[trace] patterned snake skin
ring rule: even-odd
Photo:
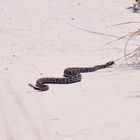
[[[64,72],[63,78],[55,78],[53,77],[41,78],[36,81],[36,86],[35,86],[31,84],[27,84],[31,87],[37,90],[43,91],[47,91],[49,88],[49,86],[45,84],[69,84],[77,82],[80,82],[82,78],[81,73],[93,72],[100,69],[106,68],[116,63],[113,62],[115,61],[109,61],[111,62],[107,62],[106,64],[101,65],[97,65],[93,67],[73,67],[65,69]]]

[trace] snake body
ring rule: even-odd
[[[93,67],[75,67],[67,68],[64,70],[64,74],[63,76],[65,77],[61,78],[47,77],[38,79],[36,82],[36,86],[35,86],[31,84],[27,84],[37,90],[43,91],[47,91],[49,88],[49,86],[45,84],[69,84],[73,83],[80,82],[82,78],[81,73],[85,73],[92,72],[96,71],[100,69],[106,68],[116,63],[113,62],[115,61],[108,61],[110,62],[105,63],[107,64],[97,65]]]

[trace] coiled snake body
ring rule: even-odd
[[[101,65],[97,65],[93,67],[73,67],[65,69],[64,72],[63,78],[57,78],[51,77],[53,78],[49,77],[45,78],[41,78],[36,81],[36,86],[35,86],[31,84],[27,84],[31,87],[32,87],[37,90],[44,91],[48,90],[49,88],[49,86],[45,84],[69,84],[73,83],[80,82],[82,78],[81,73],[93,72],[100,69],[106,68],[116,63],[113,62],[115,61],[109,61],[111,62],[107,62],[106,64]]]

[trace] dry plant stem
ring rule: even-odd
[[[140,29],[138,29],[138,30],[131,34],[125,44],[124,51],[124,57],[127,64],[128,64],[127,60],[127,56],[128,56],[136,51],[137,49],[133,52],[128,54],[126,54],[126,48],[130,40],[137,35],[139,35],[140,33]],[[130,58],[130,57],[129,56],[129,58]]]
[[[107,45],[113,43],[122,39],[127,39],[125,38],[131,35],[126,35],[124,36],[123,36],[119,38],[109,42],[108,42],[103,45]],[[131,34],[131,33],[130,32],[130,34]]]
[[[129,36],[130,35],[125,35],[121,37],[119,36],[113,35],[102,33],[97,32],[86,29],[81,28],[69,23],[66,23],[73,27],[79,30],[85,31],[91,33],[98,34],[99,35],[111,37],[116,38],[118,38],[114,40],[106,43],[103,45],[107,45],[120,40],[123,39],[127,39],[125,38]],[[124,24],[126,23],[122,23],[120,24]],[[127,23],[128,24],[131,22]]]
[[[116,38],[122,38],[120,36],[112,35],[98,32],[89,30],[88,29],[84,29],[69,23],[68,22],[69,25],[79,30],[85,31],[91,33],[98,34],[99,35],[111,37]]]
[[[135,21],[133,22],[127,22],[116,24],[110,26],[106,26],[107,28],[112,27],[118,26],[126,24],[136,23],[140,23],[140,22]]]
[[[119,38],[109,42],[108,42],[103,45],[107,45],[113,43],[122,39],[126,39],[124,38],[130,35],[126,35],[124,36],[123,36]]]
[[[117,61],[121,60],[124,61],[125,59],[126,64],[129,65],[127,61],[128,59],[133,58],[136,54],[139,49],[140,51],[140,47],[139,47],[134,51],[130,53],[127,54],[126,52],[126,48],[130,40],[132,40],[134,36],[135,37],[136,35],[140,35],[140,29],[139,29],[136,31],[127,35],[125,35],[121,37],[114,35],[106,34],[93,31],[86,29],[81,28],[76,26],[69,23],[68,24],[75,28],[79,30],[85,31],[87,32],[96,34],[106,36],[117,38],[117,39],[114,40],[106,43],[103,45],[107,45],[120,40],[123,39],[127,39],[126,44],[125,42],[124,52],[124,56],[118,59],[117,59],[113,61]],[[110,27],[124,25],[132,23],[140,23],[140,22],[135,21],[133,22],[126,22],[113,25],[109,26],[106,26],[107,28]]]
[[[116,60],[117,61],[121,60],[124,61],[125,59],[126,64],[129,65],[128,62],[128,58],[129,60],[134,58],[135,57],[136,57],[138,51],[140,51],[140,47],[138,45],[137,49],[136,49],[132,52],[127,54],[126,52],[126,48],[130,40],[132,40],[132,37],[133,39],[136,35],[140,35],[140,29],[138,29],[138,30],[134,32],[129,34],[129,35],[124,36],[119,39],[106,43],[107,44],[109,44],[121,39],[128,36],[128,38],[125,44],[124,51],[124,56]],[[117,25],[108,26],[106,27],[110,27],[124,25],[132,23],[140,23],[140,22],[124,22],[126,23],[115,24]],[[132,63],[131,65],[133,65]]]
[[[110,26],[106,26],[107,28],[111,27],[118,26],[126,24],[135,23],[140,23],[140,22],[135,21],[133,22],[127,22],[116,24]],[[121,37],[120,38],[113,41],[108,42],[104,45],[107,45],[122,39],[128,36],[131,36],[131,33],[130,35],[126,35]],[[137,32],[137,31],[136,30],[136,32]],[[128,39],[129,39],[129,38],[128,37]]]

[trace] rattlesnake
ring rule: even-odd
[[[69,84],[77,82],[80,82],[82,78],[81,73],[93,72],[100,69],[106,68],[116,63],[113,62],[115,61],[111,61],[109,62],[105,63],[107,64],[97,65],[93,67],[75,67],[67,68],[64,70],[64,74],[63,76],[65,77],[61,78],[48,77],[46,78],[41,78],[36,81],[36,86],[35,86],[31,84],[27,84],[31,87],[32,87],[37,90],[43,91],[47,91],[49,88],[49,86],[45,84]]]

